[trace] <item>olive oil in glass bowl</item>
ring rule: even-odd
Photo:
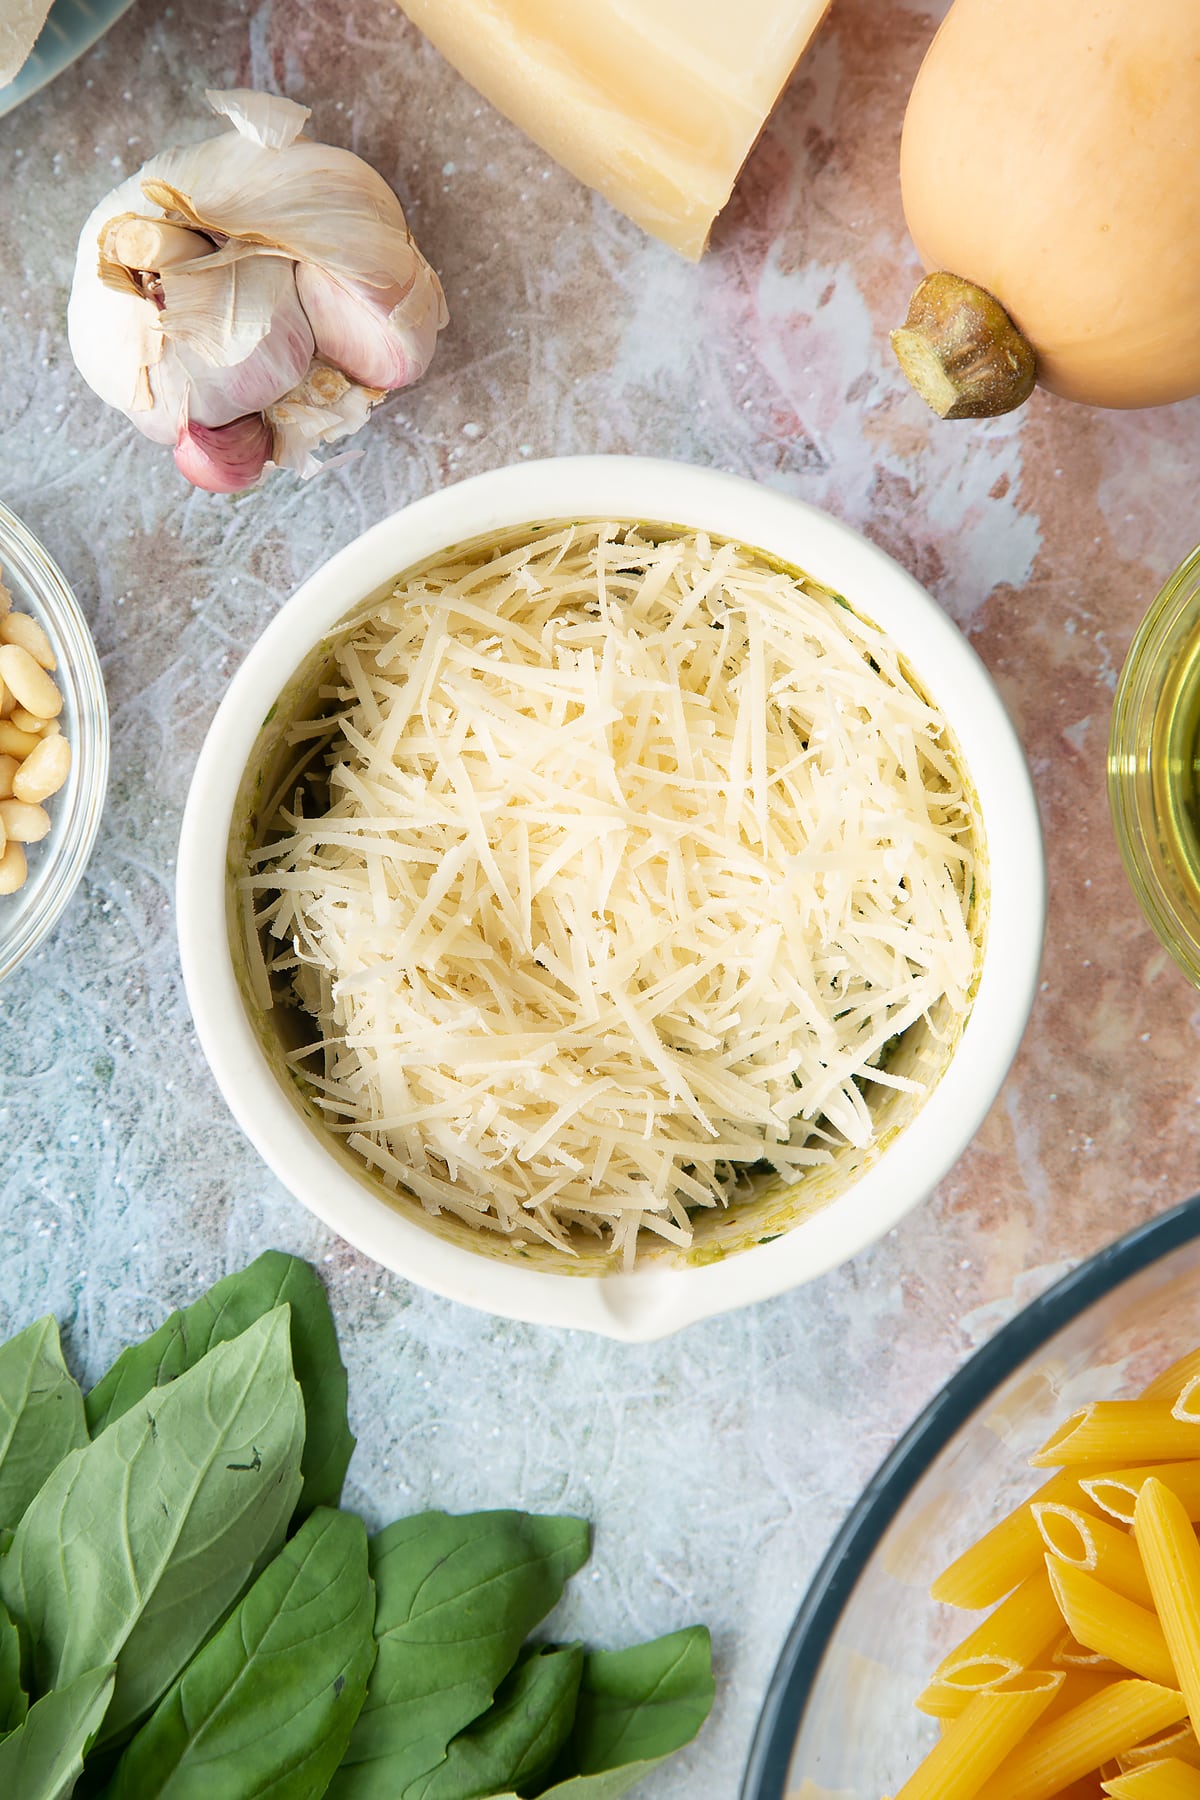
[[[1200,988],[1200,552],[1198,548],[1177,570],[1154,601],[1134,639],[1118,684],[1110,735],[1108,769],[1109,798],[1116,835],[1125,867],[1142,909],[1161,940],[1191,981]]]

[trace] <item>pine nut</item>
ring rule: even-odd
[[[4,586],[0,568],[0,896],[15,893],[27,880],[28,866],[24,845],[40,842],[51,832],[51,820],[42,803],[64,786],[72,764],[72,748],[61,732],[62,694],[49,672],[57,667],[50,640],[40,623],[29,614],[13,611],[11,595]]]
[[[53,671],[57,665],[49,638],[39,623],[27,614],[14,611],[0,618],[0,643],[16,645],[25,649],[38,665],[45,670]]]
[[[0,823],[3,827],[9,842],[26,843],[38,843],[49,834],[50,827],[50,817],[43,807],[14,798],[0,801]]]
[[[21,730],[40,736],[44,735],[53,721],[36,715],[21,706],[15,706],[9,716],[11,723]]]
[[[33,751],[41,740],[39,736],[21,730],[12,724],[10,720],[0,718],[0,755],[10,755],[21,761]]]
[[[71,764],[71,752],[69,743],[60,733],[43,739],[20,766],[14,765],[10,791],[17,801],[38,804],[58,791],[66,780]],[[0,771],[0,803],[2,803],[3,775]]]
[[[23,885],[27,874],[27,864],[24,849],[20,843],[9,842],[0,858],[0,894],[13,893]]]
[[[6,643],[0,646],[0,675],[20,706],[26,709],[40,720],[56,717],[62,709],[62,696],[52,678],[27,649],[15,644]]]

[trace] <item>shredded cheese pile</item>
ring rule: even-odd
[[[298,767],[248,885],[273,977],[286,979],[319,1024],[319,1041],[295,1053],[327,1117],[389,1185],[472,1224],[568,1248],[581,1227],[630,1260],[642,1229],[688,1245],[694,1210],[726,1203],[753,1164],[791,1178],[845,1146],[871,1142],[873,1094],[917,1084],[880,1066],[892,1041],[944,999],[964,1010],[976,965],[969,916],[976,826],[943,719],[907,680],[894,645],[835,598],[740,549],[696,534],[652,541],[631,526],[556,527],[502,553],[470,552],[409,579],[340,642],[322,716],[291,727]]]

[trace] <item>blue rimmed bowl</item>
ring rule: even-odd
[[[929,1585],[947,1564],[1045,1479],[1025,1461],[1065,1416],[1084,1402],[1133,1394],[1167,1364],[1200,1342],[1200,1199],[1194,1199],[1109,1245],[1027,1307],[965,1365],[899,1442],[856,1502],[808,1591],[778,1662],[759,1721],[742,1786],[742,1800],[872,1800],[897,1791],[937,1738],[937,1725],[912,1707],[936,1662],[974,1624],[976,1616],[936,1606],[928,1598]]]

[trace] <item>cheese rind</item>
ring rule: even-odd
[[[399,0],[404,10],[466,79],[560,163],[651,233],[692,259],[700,257],[712,225],[784,84],[824,17],[830,0],[661,0]]]

